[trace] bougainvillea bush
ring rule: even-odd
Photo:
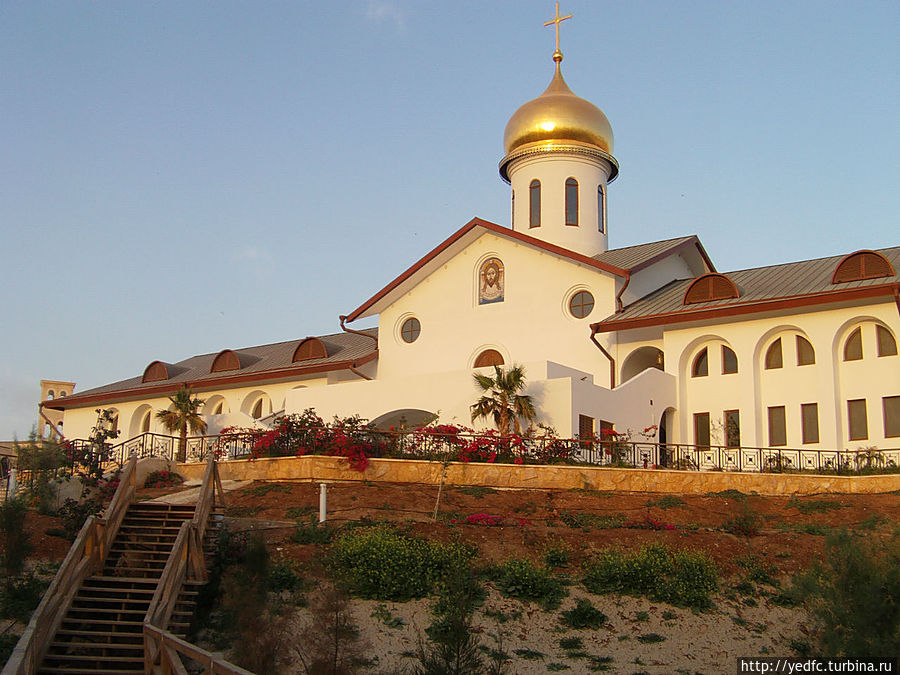
[[[310,408],[299,414],[280,416],[271,429],[261,429],[229,427],[221,431],[216,454],[223,455],[224,449],[242,441],[250,446],[249,458],[299,456],[314,454],[344,457],[352,469],[363,471],[369,466],[369,458],[383,456],[385,441],[373,432],[373,427],[360,417],[335,418],[331,423],[327,423]]]
[[[476,431],[469,427],[450,424],[441,424],[417,428],[403,443],[404,455],[432,459],[441,459],[447,461],[516,464],[530,463],[549,464],[569,462],[576,458],[576,446],[557,437],[552,428],[541,426],[521,434],[501,436],[497,430]]]
[[[145,481],[144,487],[151,488],[155,488],[170,487],[180,485],[184,482],[184,478],[176,473],[165,470],[150,472]]]

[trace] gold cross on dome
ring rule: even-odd
[[[559,14],[559,2],[555,2],[555,18],[548,21],[543,24],[544,28],[555,23],[556,43],[556,49],[553,56],[554,61],[558,62],[562,60],[562,54],[559,47],[559,26],[562,21],[572,18],[572,13],[562,17]]]

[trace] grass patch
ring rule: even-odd
[[[584,650],[583,638],[579,637],[569,637],[567,638],[563,638],[559,640],[559,645],[561,649],[567,651]]]
[[[758,556],[753,554],[749,554],[734,559],[735,564],[746,572],[748,580],[754,582],[776,587],[780,584],[774,576],[778,572],[777,567],[765,564],[763,560]]]
[[[440,543],[411,537],[383,526],[348,530],[337,538],[330,550],[330,563],[334,573],[345,581],[350,592],[364,598],[381,600],[402,601],[422,597],[433,591],[438,582],[455,570],[467,569],[475,553],[475,549],[458,542]]]
[[[748,495],[736,489],[728,489],[718,492],[709,492],[704,496],[711,497],[715,497],[740,501],[744,501],[747,499]]]
[[[601,611],[593,606],[590,600],[582,598],[578,599],[574,608],[561,612],[560,616],[561,620],[566,626],[576,629],[583,629],[588,628],[597,629],[606,622],[608,617]]]
[[[565,511],[560,514],[560,519],[566,525],[571,528],[577,528],[588,529],[593,527],[599,529],[612,529],[621,528],[627,520],[623,514],[604,514],[582,513],[574,513]]]
[[[841,503],[829,500],[814,499],[812,500],[799,500],[793,495],[789,500],[787,506],[794,508],[806,515],[814,513],[819,513],[831,510],[843,508]]]
[[[262,484],[250,486],[241,490],[241,493],[258,497],[262,497],[271,492],[288,493],[292,491],[290,486],[282,483],[264,483]]]
[[[486,609],[483,613],[485,617],[491,618],[501,624],[511,621],[516,621],[522,617],[522,609],[518,609],[508,614],[498,610]]]
[[[734,511],[730,518],[723,522],[720,529],[726,532],[740,536],[744,536],[749,537],[758,535],[762,520],[758,512],[757,512],[745,502],[741,502],[740,506]]]
[[[262,510],[261,506],[236,505],[226,507],[224,515],[228,517],[241,518],[251,518],[258,514]]]
[[[635,621],[640,622],[648,622],[650,617],[648,611],[638,611],[635,616]]]
[[[561,580],[553,575],[549,569],[528,559],[510,559],[489,571],[489,576],[504,596],[537,603],[546,610],[556,609],[568,592]]]
[[[524,660],[543,660],[546,656],[541,652],[529,649],[516,649],[513,653],[518,656]]]
[[[294,520],[305,519],[313,515],[318,515],[319,510],[317,506],[294,506],[296,507],[291,507],[285,510],[285,515],[286,517]]]
[[[651,544],[631,553],[608,549],[600,552],[585,562],[583,584],[592,593],[620,593],[636,596],[645,596],[654,601],[701,609],[712,607],[711,595],[717,588],[717,570],[709,556],[703,552],[690,550],[673,551],[663,544]]]
[[[662,618],[667,621],[676,619],[678,615],[674,612],[670,610],[665,610],[662,614]]]
[[[555,662],[547,664],[547,672],[559,672],[569,670],[571,670],[571,667],[565,664],[560,663]]]
[[[603,672],[611,670],[611,665],[614,661],[613,657],[603,656],[591,656],[587,665],[587,669],[591,672]]]
[[[637,640],[643,644],[651,644],[660,643],[666,641],[666,637],[656,633],[647,633],[649,634],[638,635]]]
[[[656,507],[665,510],[681,507],[685,505],[685,501],[681,497],[674,495],[666,495],[654,500],[649,500],[645,503],[647,507]]]
[[[485,486],[467,486],[458,488],[459,493],[475,497],[480,499],[489,494],[496,494],[499,490]]]

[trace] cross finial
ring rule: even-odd
[[[556,41],[556,48],[552,59],[557,63],[561,62],[563,58],[562,52],[560,51],[559,44],[559,26],[562,21],[572,18],[572,13],[562,17],[559,14],[559,2],[555,2],[555,18],[542,24],[546,27],[552,24],[555,24]]]

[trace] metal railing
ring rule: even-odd
[[[254,449],[261,434],[245,433],[188,437],[186,445],[186,460],[191,463],[202,462],[212,455],[222,460],[245,459],[256,456],[284,456],[328,453],[330,445],[340,433],[366,445],[372,457],[429,459],[442,461],[456,458],[460,461],[486,461],[490,453],[495,453],[497,462],[520,460],[525,463],[582,465],[706,471],[771,472],[800,471],[823,473],[859,474],[889,472],[900,468],[900,448],[877,450],[845,450],[794,448],[709,446],[624,440],[620,437],[614,440],[516,436],[503,437],[488,433],[441,433],[429,430],[378,431],[364,428],[338,429],[327,427],[311,427],[301,431],[291,448],[272,454]],[[179,437],[147,432],[115,445],[103,449],[110,462],[118,464],[132,454],[138,457],[156,456],[174,459],[177,455],[180,441]]]

